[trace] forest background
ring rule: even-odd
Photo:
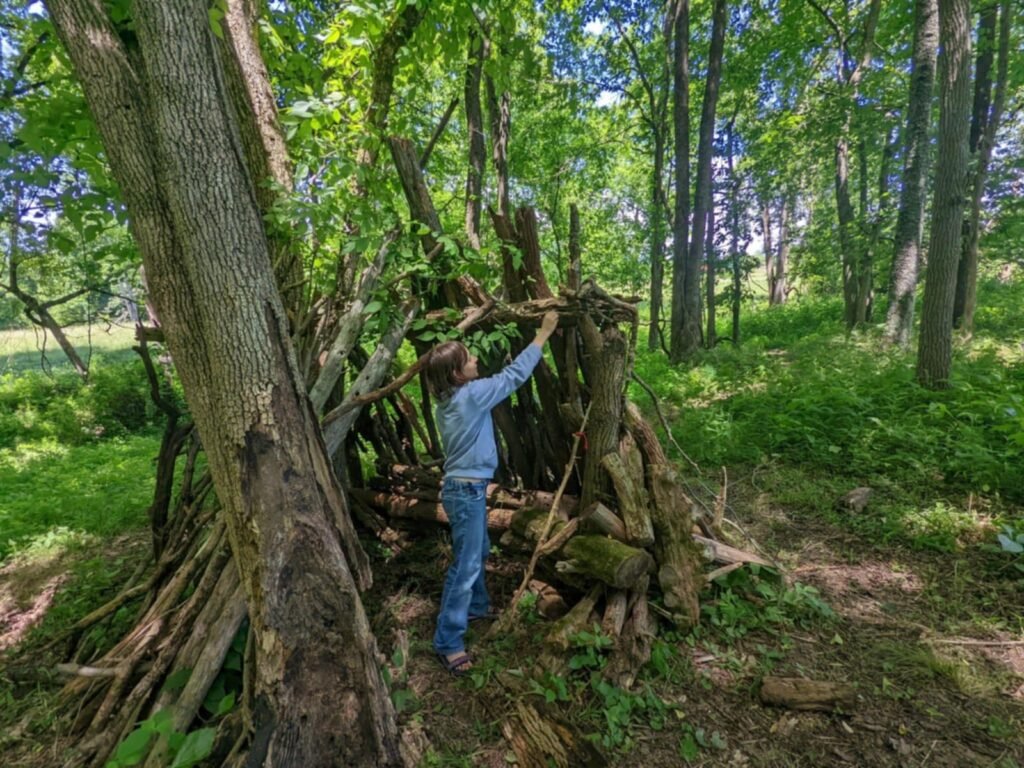
[[[208,468],[189,416],[208,418],[176,368],[184,351],[206,346],[227,361],[246,335],[220,323],[250,296],[224,277],[191,305],[173,303],[173,274],[141,270],[140,199],[124,168],[143,153],[125,138],[119,160],[99,85],[103,46],[83,47],[75,29],[105,29],[145,91],[168,190],[198,168],[228,165],[205,131],[223,111],[245,151],[263,241],[299,372],[344,488],[368,486],[386,452],[356,418],[405,406],[356,401],[401,374],[431,342],[462,337],[495,368],[523,334],[513,320],[461,333],[454,286],[476,285],[511,305],[510,278],[530,267],[523,233],[533,224],[542,273],[557,295],[581,276],[641,303],[629,395],[649,414],[699,511],[723,515],[725,538],[772,561],[717,576],[702,589],[699,627],[662,624],[635,681],[616,685],[604,674],[617,642],[593,626],[571,637],[568,668],[530,676],[538,597],[520,603],[518,631],[488,645],[475,674],[456,687],[428,655],[430,625],[449,545],[440,529],[383,540],[364,509],[356,516],[361,545],[346,544],[347,563],[368,555],[375,585],[359,584],[370,639],[385,653],[381,737],[360,745],[367,764],[388,764],[392,724],[422,765],[504,764],[521,758],[500,723],[517,696],[560,707],[610,764],[1022,765],[1024,514],[1024,254],[1021,12],[1014,2],[584,2],[244,2],[182,3],[201,24],[214,97],[174,134],[157,86],[190,38],[168,34],[174,14],[142,1],[57,0],[0,9],[2,275],[0,279],[0,613],[4,747],[19,765],[229,764],[253,745],[252,687],[251,629],[240,615],[187,721],[165,724],[153,702],[188,684],[160,678],[133,710],[131,674],[121,694],[62,685],[80,669],[117,656],[160,591],[159,567],[183,532],[217,508],[207,488],[185,485]],[[859,703],[844,715],[783,713],[758,704],[757,683],[773,673],[853,683]],[[496,593],[509,599],[523,565],[504,551],[494,557]],[[213,228],[232,229],[237,210],[203,187]],[[218,263],[212,230],[190,241],[180,228],[181,249]],[[409,442],[427,459],[437,451],[427,423]],[[410,155],[430,199],[416,202],[407,184]],[[163,656],[143,646],[131,658],[133,673]],[[239,83],[254,120],[230,116]],[[547,466],[535,474],[552,489],[564,467]],[[866,487],[865,504],[841,502],[849,490]],[[506,479],[525,479],[509,455]],[[530,681],[517,695],[509,670]],[[400,397],[421,400],[415,380]],[[222,506],[236,492],[217,484]]]

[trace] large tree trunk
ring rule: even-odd
[[[368,582],[369,575],[331,467],[289,342],[287,321],[274,278],[253,183],[237,142],[238,128],[222,87],[223,77],[205,2],[137,2],[133,7],[141,66],[134,66],[100,0],[49,0],[48,8],[85,92],[130,214],[132,232],[142,252],[151,290],[209,462],[245,593],[255,639],[254,722],[256,733],[250,765],[399,765],[398,738],[391,708],[378,666],[376,645],[358,596],[357,581]]]
[[[695,261],[688,249],[688,238],[690,209],[689,152],[689,0],[676,0],[674,7],[673,74],[673,105],[675,180],[675,197],[673,231],[673,248],[672,303],[670,329],[670,357],[673,362],[680,362],[697,348],[700,342],[699,299],[699,272],[700,252],[698,248]]]
[[[970,0],[939,0],[940,47],[940,106],[937,167],[928,262],[918,355],[917,378],[925,386],[936,388],[948,386],[952,360],[952,318],[957,266],[960,253],[962,215],[967,192],[971,53]]]
[[[695,254],[698,261],[705,250],[705,235],[708,229],[707,221],[712,202],[712,161],[714,153],[714,127],[719,88],[727,18],[725,0],[715,0],[708,66],[699,132],[695,205],[691,240],[688,256],[692,258]],[[695,279],[699,281],[699,267]],[[700,323],[698,314],[698,333]],[[699,282],[697,288],[699,297]]]
[[[914,304],[920,260],[920,250],[924,220],[929,143],[928,138],[938,42],[938,15],[937,0],[915,0],[913,57],[905,143],[905,156],[895,237],[895,245],[885,332],[889,341],[905,348],[909,343],[913,320]]]
[[[978,246],[981,205],[996,136],[1001,120],[1006,95],[1012,4],[1005,0],[1001,5],[998,51],[999,56],[994,96],[991,100],[991,69],[995,44],[996,9],[994,5],[983,10],[978,31],[979,48],[975,84],[974,106],[970,134],[970,150],[975,158],[970,206],[965,222],[954,307],[953,325],[962,327],[967,334],[972,333],[977,294]]]
[[[706,348],[710,349],[714,347],[717,342],[716,315],[716,274],[717,260],[715,248],[715,207],[712,201],[707,214],[707,229],[705,247],[705,259],[707,267],[706,278],[706,297],[707,329],[705,339]]]

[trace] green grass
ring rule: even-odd
[[[155,467],[154,460],[159,450],[159,435],[150,434],[86,445],[65,447],[52,442],[24,444],[17,449],[0,451],[0,543],[0,561],[19,550],[32,547],[33,542],[62,529],[93,537],[106,538],[146,524],[145,510],[151,501]]]
[[[52,336],[44,335],[41,330],[33,329],[0,330],[0,374],[47,370],[70,370],[71,366],[63,352]],[[98,356],[109,362],[117,362],[132,359],[136,354],[130,349],[134,342],[134,328],[99,325],[90,326],[81,325],[66,328],[65,333],[87,365],[94,356]]]

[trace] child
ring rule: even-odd
[[[446,342],[433,349],[427,363],[426,375],[429,388],[437,400],[436,420],[446,452],[442,500],[451,528],[454,560],[447,573],[433,645],[438,657],[453,676],[466,675],[472,666],[472,659],[465,651],[463,638],[470,620],[491,617],[489,598],[485,584],[484,562],[490,547],[487,531],[486,488],[498,463],[491,416],[491,410],[525,382],[541,358],[543,346],[557,326],[558,313],[547,312],[534,339],[511,363],[494,377],[478,379],[477,359],[460,342]]]

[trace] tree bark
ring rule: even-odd
[[[673,230],[673,245],[672,304],[670,328],[670,359],[674,362],[681,362],[699,346],[699,250],[695,264],[688,248],[690,206],[689,153],[689,0],[675,0],[674,8],[673,59],[673,109],[675,176],[675,196]]]
[[[940,106],[937,166],[927,273],[918,352],[917,380],[931,389],[948,387],[952,361],[952,317],[956,283],[956,271],[960,253],[962,216],[967,192],[971,53],[970,0],[939,0],[940,49]]]
[[[915,0],[914,17],[914,42],[905,145],[905,156],[896,229],[894,254],[889,289],[889,297],[885,334],[890,342],[906,348],[909,344],[913,321],[915,292],[918,278],[925,205],[929,143],[928,138],[939,31],[937,0]]]
[[[772,220],[770,199],[766,197],[763,201],[761,207],[762,238],[769,303],[770,305],[774,296],[775,256],[774,241],[772,233]]]
[[[715,209],[712,196],[712,202],[708,209],[707,220],[707,228],[705,248],[706,274],[706,296],[707,330],[705,336],[705,344],[708,349],[713,349],[717,341],[716,314],[716,276],[717,260],[715,246]]]
[[[979,51],[970,141],[971,152],[975,157],[969,213],[964,223],[964,231],[954,307],[954,326],[959,326],[969,335],[972,331],[977,298],[978,250],[981,205],[996,137],[1001,121],[1005,103],[1008,71],[1009,43],[1013,5],[1005,0],[1001,5],[999,26],[998,61],[994,96],[989,104],[988,93],[991,87],[990,72],[992,64],[996,15],[995,6],[983,10],[979,31]]]
[[[790,246],[790,235],[789,228],[791,212],[793,206],[792,199],[787,195],[783,195],[780,208],[778,253],[775,260],[774,269],[770,285],[770,304],[775,305],[785,304],[787,296],[787,287],[786,289],[788,261]]]
[[[480,96],[483,62],[486,55],[485,41],[484,36],[471,32],[465,83],[464,96],[469,148],[466,188],[465,215],[465,228],[469,245],[478,251],[481,246],[480,227],[482,204],[482,189],[484,172],[486,161],[483,119]]]
[[[712,205],[712,161],[714,153],[714,128],[721,73],[722,60],[727,19],[725,0],[715,0],[713,11],[712,31],[699,134],[695,202],[691,239],[687,258],[698,263],[695,278],[699,306],[699,267],[705,252],[705,236],[709,211]],[[698,345],[700,342],[700,320],[698,307],[697,323]],[[687,303],[687,311],[691,310],[691,303]],[[688,336],[688,344],[693,341]],[[688,270],[687,279],[691,276]]]
[[[740,226],[740,195],[741,181],[734,168],[735,136],[735,113],[727,128],[727,165],[730,183],[729,227],[730,247],[730,257],[732,277],[732,294],[731,298],[732,318],[731,338],[734,345],[738,345],[740,340],[741,281]]]
[[[81,83],[130,214],[132,232],[142,253],[151,290],[210,465],[246,596],[256,643],[254,737],[250,765],[399,765],[400,761],[394,716],[377,663],[376,645],[359,597],[357,583],[369,583],[369,572],[333,473],[289,342],[287,320],[274,278],[253,181],[243,159],[205,2],[137,2],[132,8],[142,66],[136,70],[100,0],[49,0],[48,9]]]

